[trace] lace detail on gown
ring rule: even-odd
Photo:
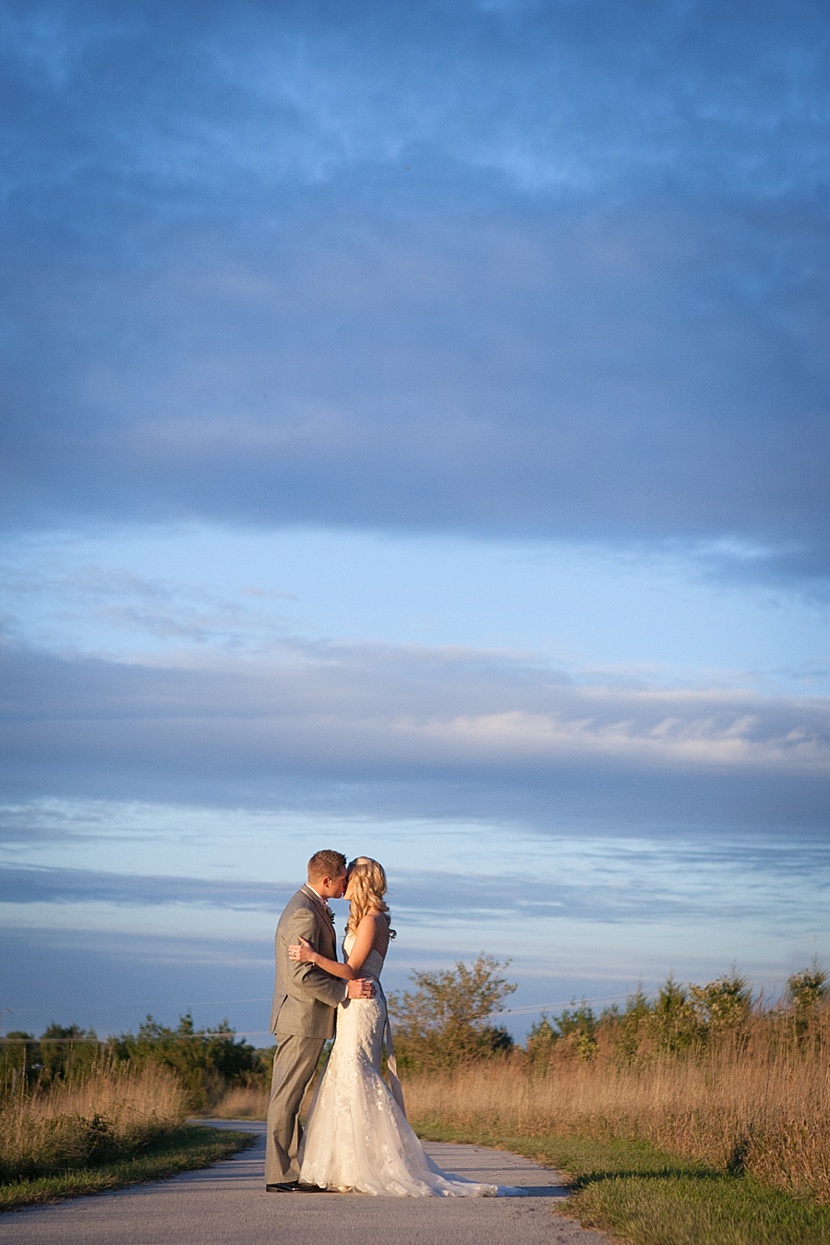
[[[370,1000],[345,1000],[338,1009],[335,1044],[313,1101],[300,1151],[300,1181],[320,1187],[390,1196],[495,1196],[497,1186],[471,1183],[446,1174],[429,1159],[380,1072],[382,1048],[387,1019],[385,998],[379,983],[384,958],[375,950],[371,951],[361,973],[378,981],[376,997]],[[350,937],[344,945],[348,955]]]

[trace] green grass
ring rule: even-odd
[[[636,1245],[830,1245],[830,1208],[763,1186],[752,1178],[729,1174],[656,1149],[646,1143],[548,1134],[540,1137],[507,1135],[490,1131],[451,1129],[433,1121],[420,1121],[416,1127],[420,1135],[431,1140],[458,1141],[506,1149],[563,1170],[574,1192],[562,1209],[565,1214],[578,1218],[583,1225],[605,1229]]]
[[[67,1170],[58,1174],[0,1184],[0,1211],[10,1211],[26,1206],[112,1190],[132,1184],[161,1179],[186,1171],[201,1168],[228,1157],[252,1144],[256,1138],[253,1134],[196,1125],[187,1125],[133,1156],[89,1167]]]

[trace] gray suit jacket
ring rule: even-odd
[[[271,1017],[271,1030],[277,1037],[293,1035],[328,1039],[334,1035],[336,1008],[345,996],[347,983],[326,973],[312,964],[290,961],[287,947],[304,936],[314,949],[329,959],[337,959],[335,935],[331,918],[326,914],[325,905],[308,886],[303,886],[286,905],[278,924],[275,937],[276,978]]]

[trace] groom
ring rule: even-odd
[[[266,1187],[269,1192],[292,1191],[298,1188],[299,1169],[297,1159],[300,1137],[299,1111],[303,1097],[316,1069],[325,1041],[334,1035],[336,1007],[346,998],[370,998],[373,994],[372,981],[361,979],[346,983],[311,964],[288,960],[288,946],[303,937],[326,958],[337,959],[333,919],[327,900],[342,897],[347,882],[346,859],[339,851],[320,850],[308,861],[308,880],[286,905],[278,924],[275,938],[276,980],[270,1026],[277,1039],[267,1123],[266,1158]]]

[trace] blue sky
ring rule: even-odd
[[[828,957],[830,666],[828,174],[830,151],[830,18],[819,3],[765,4],[550,2],[191,4],[27,3],[9,3],[0,18],[1,104],[11,120],[2,163],[2,518],[3,802],[0,835],[5,1027],[37,1030],[53,1020],[115,1032],[192,1007],[199,1024],[228,1019],[251,1035],[265,1028],[274,918],[318,846],[375,854],[387,865],[397,928],[389,979],[485,952],[511,960],[517,1035],[545,1005],[614,1000],[667,976],[706,981],[736,965],[771,995],[814,955]]]

